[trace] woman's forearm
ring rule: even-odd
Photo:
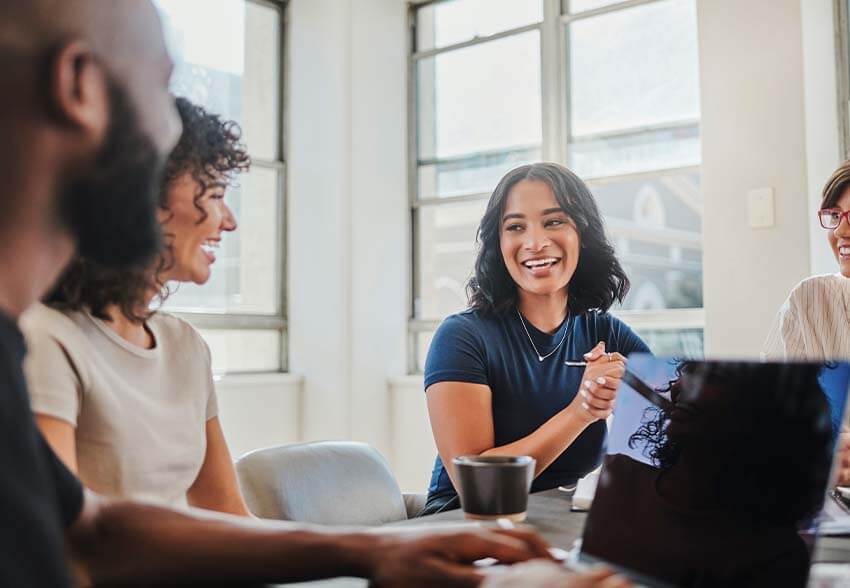
[[[35,413],[35,417],[38,428],[50,447],[68,469],[77,475],[78,469],[76,443],[76,428],[65,420],[48,415]]]
[[[536,459],[535,477],[541,473],[565,451],[585,429],[590,424],[585,420],[578,418],[569,405],[552,417],[532,433],[514,442],[483,451],[480,455],[528,455]]]
[[[190,494],[187,501],[192,507],[245,517],[254,517],[241,496],[225,495],[211,497],[210,500],[197,499]]]
[[[598,420],[603,420],[612,414],[617,389],[624,370],[625,358],[616,352],[607,356],[605,360],[597,359],[589,362],[581,380],[582,384],[575,397],[568,405],[532,433],[512,443],[490,449],[481,453],[493,455],[530,455],[536,459],[535,477],[543,471],[564,452],[590,424]]]

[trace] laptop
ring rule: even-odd
[[[624,573],[640,585],[701,587],[768,586],[804,587],[808,579],[818,522],[825,504],[838,435],[846,410],[850,363],[780,363],[687,361],[633,354],[621,385],[596,492],[589,512],[578,558],[580,563],[604,563]]]

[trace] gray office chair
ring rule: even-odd
[[[236,469],[243,494],[250,511],[261,518],[339,525],[375,525],[407,519],[413,516],[424,506],[425,496],[420,494],[403,495],[386,461],[378,451],[364,443],[327,441],[278,446],[249,452],[237,460]]]

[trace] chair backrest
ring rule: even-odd
[[[236,469],[246,502],[251,511],[258,517],[324,524],[344,525],[348,524],[373,525],[407,519],[405,503],[398,485],[386,461],[378,451],[364,443],[326,441],[279,446],[249,452],[236,461]]]

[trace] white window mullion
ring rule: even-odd
[[[563,118],[565,113],[563,94],[564,80],[563,71],[564,67],[563,44],[560,19],[561,15],[561,0],[544,0],[544,18],[541,37],[541,66],[543,138],[542,151],[543,159],[548,161],[565,162],[564,148],[566,144],[565,126]]]

